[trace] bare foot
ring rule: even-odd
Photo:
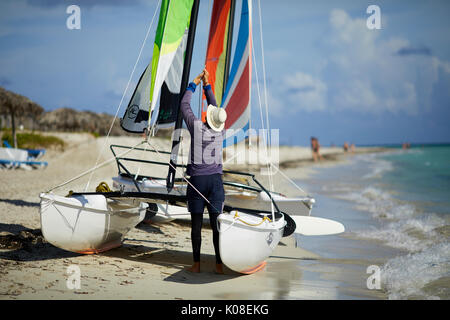
[[[193,273],[199,273],[200,271],[200,262],[194,262],[194,263],[191,267],[186,270]]]
[[[223,269],[223,264],[216,264],[215,273],[220,274],[224,274]]]

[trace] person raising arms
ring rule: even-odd
[[[188,210],[191,216],[191,238],[193,253],[193,265],[187,270],[196,273],[200,272],[201,233],[204,208],[207,207],[213,234],[213,242],[216,260],[215,272],[223,275],[223,265],[220,257],[219,246],[219,235],[217,223],[217,217],[222,211],[225,198],[222,177],[222,148],[225,122],[227,117],[226,111],[222,108],[217,107],[217,103],[209,81],[209,73],[205,68],[188,86],[182,98],[180,108],[186,125],[191,137],[190,156],[187,168],[187,175],[190,176],[187,191]],[[202,116],[203,121],[195,116],[190,105],[193,93],[202,80],[204,93],[206,97],[208,105],[205,118]]]

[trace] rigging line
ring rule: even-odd
[[[261,96],[260,89],[258,74],[258,70],[256,61],[256,57],[255,53],[254,46],[252,46],[252,52],[254,63],[254,67],[256,79],[257,90],[259,105],[260,114],[261,124],[262,129],[265,128],[264,118],[262,112],[262,100]],[[253,33],[252,35],[252,44],[253,42]],[[265,137],[263,134],[263,139],[265,139]]]
[[[182,169],[184,165],[184,155],[185,157],[183,145],[184,143],[183,134],[183,130],[184,129],[180,128],[180,135],[179,140],[180,138],[180,147],[181,159]],[[189,155],[188,155],[186,163],[186,167],[187,166],[189,159],[188,160]],[[184,171],[182,171],[184,177],[186,174],[186,170]]]
[[[135,180],[137,181],[137,179],[141,170],[142,164],[143,164],[142,161],[139,165],[136,173],[134,179]],[[144,151],[144,155],[147,153],[145,153],[147,150],[147,144],[145,144]]]
[[[254,62],[254,67],[256,79],[258,97],[260,104],[260,116],[263,129],[264,127],[264,121],[262,113],[260,88],[259,84],[258,71],[254,49],[253,47],[252,49],[253,59],[255,63]],[[271,162],[270,161],[270,165],[274,167],[281,175],[298,189],[305,194],[309,196],[311,196],[293,181],[277,166]]]
[[[151,29],[157,12],[161,2],[161,0],[159,0],[156,7],[151,21],[144,39],[141,46],[138,56],[131,73],[121,99],[118,107],[107,134],[106,139],[103,146],[100,150],[94,167],[97,166],[101,156],[103,153],[108,141],[111,132],[119,111],[121,107],[132,78],[134,74],[136,68],[139,61]],[[93,170],[85,187],[85,192],[87,191],[92,178]]]
[[[269,121],[268,108],[267,89],[266,84],[266,72],[265,68],[264,51],[263,34],[261,9],[260,0],[258,0],[259,13],[260,27],[260,39],[261,43],[262,61],[263,73],[264,87],[264,91],[266,107],[266,115],[268,128],[269,130],[270,125]],[[306,192],[294,182],[278,167],[271,162],[270,161],[270,165],[276,168],[278,172],[280,172],[284,178],[285,178],[290,182],[297,188],[304,193],[308,195],[308,193]]]
[[[262,58],[263,79],[264,91],[265,109],[266,113],[267,133],[267,139],[268,137],[267,146],[272,145],[271,144],[270,137],[271,139],[270,130],[270,124],[268,110],[267,88],[266,81],[265,57],[264,52],[263,31],[262,18],[261,7],[260,0],[258,0],[259,17],[260,33],[260,42]],[[272,190],[273,188],[273,182],[271,178],[271,168],[269,165],[269,178],[271,186]]]
[[[202,103],[202,89],[200,89],[199,92],[198,110],[198,114],[197,119],[201,119]],[[205,66],[206,68],[206,65]]]
[[[201,84],[201,88],[199,91],[199,100],[198,115],[198,119],[201,119],[203,108],[203,99],[202,101],[203,93],[203,87]],[[210,22],[208,27],[208,31],[206,39],[205,54],[204,60],[203,60],[205,64],[204,65],[204,69],[206,68],[208,49],[209,40],[209,36],[211,29],[211,22]],[[207,13],[209,14],[205,15],[208,17],[212,15],[211,10],[211,4],[212,0],[209,0],[208,5],[208,9]]]
[[[228,163],[234,159],[238,156],[242,154],[242,153],[246,151],[244,150],[242,151],[236,152],[231,158],[226,160],[223,164],[224,165]]]
[[[256,78],[258,98],[259,100],[260,116],[262,125],[262,129],[264,130],[264,117],[262,111],[262,104],[263,104],[261,96],[257,67],[256,58],[254,48],[252,45],[252,50],[253,58],[255,62],[254,66]],[[267,159],[268,181],[269,179],[270,189],[274,190],[273,189],[272,172],[270,164],[269,156],[268,151],[268,138],[263,131],[263,137],[264,147]],[[267,132],[267,136],[269,132],[269,122],[267,108],[267,103],[266,104],[266,110]],[[262,35],[261,12],[259,10],[260,17],[259,22],[260,20],[260,34]],[[264,58],[263,60],[263,73],[264,85],[265,83],[265,77]],[[271,202],[271,208],[273,219],[274,217],[274,206]],[[263,51],[263,46],[261,46],[261,51]],[[262,52],[262,58],[264,55]]]
[[[278,172],[280,172],[284,178],[285,178],[295,186],[295,187],[308,196],[311,196],[308,193],[299,186],[283,172],[281,169],[271,162],[270,161],[270,165],[274,167],[277,171]]]
[[[259,80],[258,75],[258,70],[257,66],[255,53],[254,46],[252,46],[252,53],[254,62],[254,67],[256,79],[257,91],[259,104],[260,116],[261,121],[262,129],[264,129],[264,117],[262,111],[262,100],[261,96]],[[263,141],[265,150],[267,156],[267,148],[266,137],[263,131]],[[271,206],[272,216],[274,219],[274,211],[275,209],[273,204],[271,201]],[[267,166],[268,172],[270,167],[270,166],[268,161]],[[252,41],[253,43],[253,39],[252,37]],[[272,186],[271,189],[273,190]]]
[[[268,111],[267,87],[266,82],[266,74],[265,63],[264,48],[263,35],[262,16],[261,9],[260,0],[258,0],[259,14],[260,37],[260,41],[262,60],[263,77],[264,93],[266,111],[266,115],[267,127],[268,131],[270,129],[270,125]]]
[[[181,172],[181,175],[182,177],[187,183],[189,185],[207,202],[210,206],[218,212],[222,213],[222,210],[219,210],[213,206],[209,200],[196,188],[195,188]],[[155,151],[158,155],[159,156],[161,157],[161,155],[157,149],[150,143],[149,139],[146,141]],[[171,167],[178,173],[180,173],[177,167],[174,167],[169,161],[168,163],[170,167]]]
[[[259,84],[258,71],[256,60],[255,51],[254,46],[252,46],[252,52],[254,63],[253,65],[254,67],[256,79],[257,89],[258,99],[260,107],[260,114],[261,124],[262,128],[265,128],[264,119],[262,112],[262,108],[261,103],[262,105],[261,98],[260,88]],[[252,44],[253,42],[253,32],[252,34]]]
[[[271,149],[271,144],[270,123],[268,111],[268,107],[267,90],[266,79],[265,58],[264,51],[263,32],[262,17],[260,0],[258,0],[259,17],[260,33],[260,42],[262,58],[263,77],[264,91],[265,109],[266,113],[267,133],[267,146],[270,146],[270,151]],[[270,160],[269,163],[269,181],[271,189],[275,188],[274,187],[273,185],[272,168],[270,165]],[[267,156],[269,157],[269,155],[267,152]]]
[[[67,181],[48,190],[47,193],[49,193],[52,191],[78,179],[89,173],[93,172],[93,171],[98,169],[115,160],[119,157],[121,157],[125,155],[133,150],[137,147],[144,143],[146,141],[142,141],[128,150],[101,163],[90,169]]]

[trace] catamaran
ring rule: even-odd
[[[143,219],[143,211],[153,214],[164,213],[170,217],[187,216],[186,183],[189,183],[182,170],[186,165],[178,163],[181,140],[182,115],[179,109],[181,97],[188,83],[199,8],[199,0],[162,0],[154,43],[153,57],[141,76],[120,124],[124,130],[141,134],[146,132],[146,139],[136,146],[131,147],[114,145],[110,146],[119,169],[119,175],[113,179],[116,187],[114,191],[72,193],[67,197],[56,196],[51,191],[41,194],[41,224],[44,237],[56,246],[71,251],[86,253],[94,253],[104,251],[120,245],[126,233]],[[241,273],[250,273],[260,270],[280,239],[296,232],[307,234],[328,234],[344,232],[344,228],[339,222],[309,217],[314,198],[308,197],[291,199],[267,189],[252,173],[224,170],[224,174],[239,176],[241,180],[223,181],[227,190],[223,213],[218,216],[220,235],[219,244],[222,262],[231,269]],[[210,82],[220,107],[226,108],[228,114],[224,147],[232,146],[249,138],[250,128],[250,97],[253,49],[252,40],[252,3],[247,0],[242,0],[238,34],[231,65],[232,42],[236,0],[215,0],[213,4],[206,57],[206,67],[210,74]],[[152,137],[159,128],[174,126],[171,151],[158,150],[152,143]],[[143,165],[151,165],[159,167],[155,172],[161,172],[161,168],[168,168],[167,178],[133,172],[125,165],[126,161]],[[127,157],[128,152],[151,152],[161,160]],[[320,228],[323,223],[327,224],[326,233]],[[272,170],[272,164],[267,161],[268,170]],[[84,174],[98,169],[98,165]],[[126,149],[121,154],[116,149]],[[268,142],[268,137],[263,136],[264,141]],[[204,96],[201,102],[203,108]]]
[[[236,1],[214,1],[211,17],[205,65],[210,74],[209,80],[219,106],[226,109],[228,117],[225,124],[226,134],[223,148],[232,148],[250,138],[251,103],[252,39],[251,1],[243,1],[241,10],[238,37],[234,52],[233,62],[231,66],[232,46]],[[162,57],[154,56],[151,63],[145,70],[134,92],[121,123],[125,131],[141,133],[148,127],[148,110],[154,111],[157,101],[157,97],[160,89],[159,110],[153,129],[175,126],[176,131],[181,128],[181,116],[178,112],[178,105],[182,91],[180,86],[181,82],[182,58],[186,51],[187,33],[182,34],[180,29],[181,40],[177,49]],[[288,197],[270,190],[269,195],[259,186],[238,182],[248,175],[244,172],[224,170],[224,184],[226,195],[224,203],[232,207],[252,208],[256,210],[271,211],[272,199],[276,201],[281,211],[293,215],[309,216],[315,202],[314,198],[306,194],[296,197]],[[169,168],[170,176],[168,184],[165,177],[133,174],[127,168],[127,163],[138,162],[167,166],[167,162],[143,161],[143,156],[134,158],[117,156],[117,150],[126,146],[112,145],[111,150],[116,158],[119,176],[113,177],[113,186],[115,190],[163,193],[186,194],[187,184],[182,178],[175,179],[173,167],[177,166],[178,147],[182,136],[176,136],[174,140],[171,152],[158,150],[159,155],[170,155],[171,166]],[[189,213],[174,207],[158,205],[158,211],[151,213],[166,218],[189,218]],[[206,107],[206,97],[202,96],[201,111]],[[170,21],[166,21],[165,28],[172,28]],[[237,180],[226,180],[227,176],[237,177]],[[150,75],[151,66],[158,66],[153,71],[153,76]],[[155,152],[154,150],[134,148],[137,150]],[[156,167],[153,172],[162,171]],[[243,152],[251,152],[247,147]]]

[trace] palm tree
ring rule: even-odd
[[[28,98],[16,93],[12,92],[0,87],[0,115],[9,115],[11,118],[11,124],[14,147],[17,148],[16,123],[16,117],[27,116],[32,117],[34,121],[39,115],[43,113],[44,109],[39,105]]]

